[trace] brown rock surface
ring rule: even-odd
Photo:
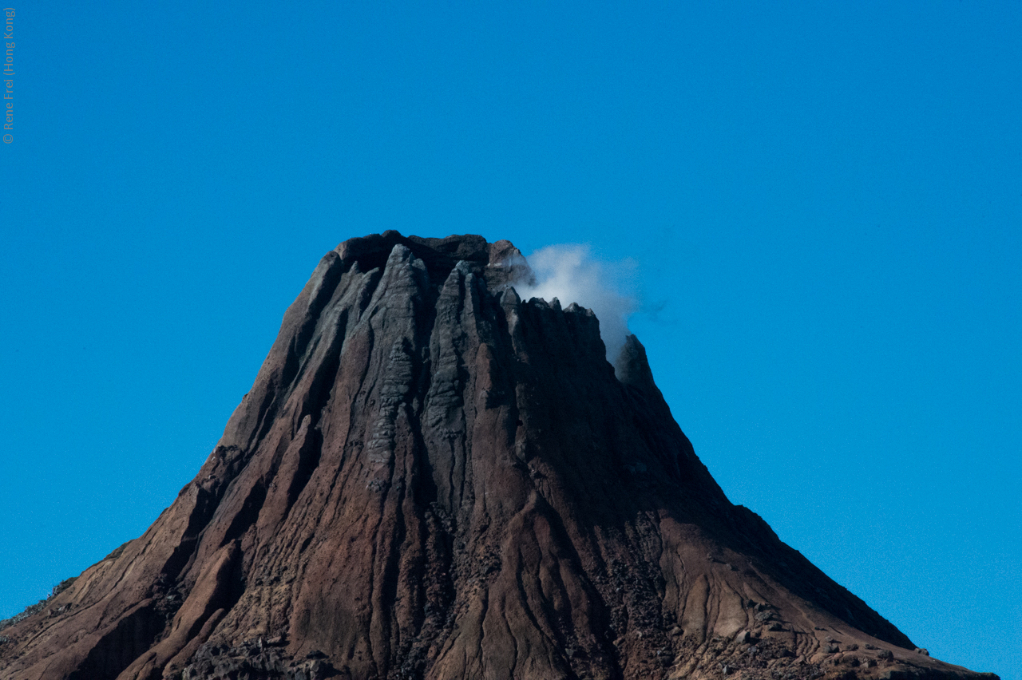
[[[476,236],[424,239],[389,233],[347,241],[325,256],[290,309],[254,385],[230,419],[221,440],[199,472],[145,534],[89,569],[41,610],[2,631],[0,678],[18,680],[293,679],[502,678],[991,678],[931,659],[895,627],[781,541],[755,513],[730,503],[696,456],[655,385],[641,344],[630,337],[616,371],[607,363],[595,316],[580,307],[521,300],[509,285],[530,275],[519,252],[506,240],[491,244]]]

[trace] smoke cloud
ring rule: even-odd
[[[628,290],[634,263],[628,259],[617,263],[601,262],[592,258],[588,245],[564,244],[546,247],[531,254],[527,259],[535,278],[534,285],[516,284],[516,289],[524,300],[536,297],[550,302],[556,297],[564,308],[574,302],[593,311],[599,320],[601,337],[606,347],[608,361],[613,365],[628,335],[627,320],[635,309],[634,297],[624,292]]]

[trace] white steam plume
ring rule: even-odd
[[[627,320],[635,308],[633,297],[619,291],[627,287],[629,275],[634,266],[633,262],[626,260],[619,263],[605,263],[592,259],[588,246],[573,244],[547,246],[531,254],[527,259],[535,277],[535,285],[516,284],[516,289],[524,301],[536,296],[550,302],[556,297],[564,308],[573,302],[593,311],[599,320],[601,337],[606,347],[608,362],[614,364],[628,334]]]

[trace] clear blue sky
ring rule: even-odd
[[[640,3],[93,3],[32,1],[15,7],[14,140],[0,146],[0,617],[12,615],[146,528],[198,469],[257,372],[284,314],[322,254],[346,238],[391,228],[423,236],[470,232],[513,240],[525,253],[553,243],[589,243],[599,259],[635,259],[640,311],[631,319],[676,418],[730,498],[759,512],[782,537],[941,659],[1022,679],[1022,5],[1018,2]]]

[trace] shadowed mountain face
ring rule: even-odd
[[[425,239],[389,233],[348,241],[326,255],[291,308],[258,376],[199,473],[145,533],[92,567],[33,614],[0,632],[0,677],[19,680],[292,679],[502,679],[721,678],[979,678],[975,673],[931,659],[895,627],[784,544],[755,513],[730,503],[695,455],[656,387],[641,344],[631,336],[614,368],[607,362],[596,317],[578,306],[518,298],[511,284],[531,276],[519,252],[506,240],[491,244],[476,236]]]

